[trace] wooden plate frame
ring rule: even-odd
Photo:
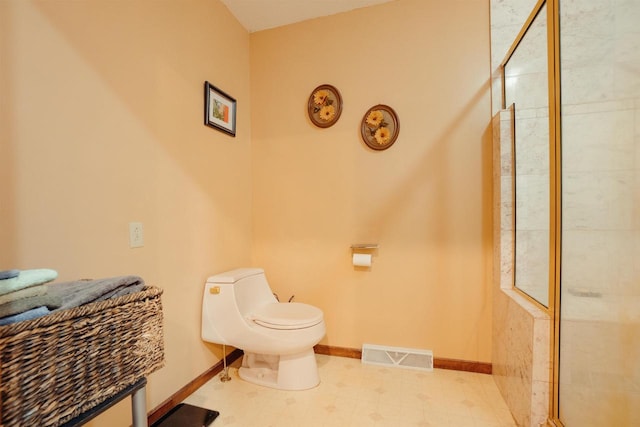
[[[398,117],[396,113],[390,106],[379,104],[370,108],[364,115],[361,122],[361,136],[366,145],[370,148],[378,151],[385,150],[395,143],[399,135],[400,125]]]
[[[307,109],[309,118],[314,125],[321,128],[327,128],[335,124],[340,117],[343,105],[342,98],[338,89],[331,85],[324,84],[317,87],[312,91],[308,101]]]

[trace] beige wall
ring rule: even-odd
[[[435,357],[491,361],[491,176],[489,10],[488,1],[397,0],[386,4],[252,34],[251,51],[253,195],[253,264],[264,267],[273,288],[283,299],[295,294],[297,301],[313,303],[324,310],[328,329],[324,344],[357,348],[366,343],[433,349]],[[400,116],[400,139],[387,151],[375,152],[367,148],[359,137],[360,120],[368,108],[378,103],[391,105]],[[345,99],[342,116],[332,128],[315,128],[306,117],[306,102],[314,87],[324,83],[334,84]],[[355,270],[351,263],[350,244],[372,242],[380,244],[370,271]]]
[[[276,293],[320,306],[325,312],[328,328],[325,344],[352,347],[370,343],[434,349],[435,356],[480,361],[491,360],[491,179],[488,4],[486,0],[468,1],[405,0],[249,35],[218,1],[41,1],[8,0],[0,2],[0,239],[0,267],[57,269],[61,280],[135,273],[164,289],[167,366],[150,378],[147,401],[150,409],[220,359],[220,348],[203,344],[199,336],[202,283],[209,274],[252,263],[264,267]],[[371,152],[360,140],[358,131],[363,112],[376,103],[390,104],[400,116],[401,134],[395,145],[385,152]],[[235,139],[202,125],[202,84],[208,79],[238,99],[238,133]],[[330,129],[315,128],[306,117],[306,100],[314,87],[325,82],[339,87],[345,102],[342,118]],[[371,271],[357,271],[350,265],[350,244],[362,242],[380,243]],[[130,419],[126,402],[95,420],[92,425],[126,425]],[[128,249],[127,225],[131,220],[144,223],[145,247]]]
[[[164,290],[166,367],[149,377],[148,406],[152,408],[219,360],[221,349],[204,345],[200,338],[200,308],[203,282],[210,273],[250,263],[251,207],[249,59],[249,36],[219,1],[35,1],[7,0],[0,2],[0,138],[0,239],[0,268],[54,267],[62,280],[136,273]],[[208,79],[238,99],[238,127],[235,139],[203,125],[203,83]],[[130,421],[128,402],[93,421],[92,425],[128,425]],[[145,246],[137,250],[128,248],[128,224],[131,220],[144,223]]]

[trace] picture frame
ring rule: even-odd
[[[364,115],[361,122],[361,135],[363,140],[368,147],[374,150],[379,151],[385,150],[395,143],[399,135],[400,125],[398,117],[395,111],[387,105],[379,104],[370,108]]]
[[[307,106],[307,111],[310,121],[316,126],[322,128],[327,128],[335,124],[340,117],[343,105],[341,95],[337,88],[328,84],[324,84],[315,88],[311,93],[308,99]]]
[[[236,135],[236,118],[237,104],[236,99],[210,83],[211,82],[205,81],[204,89],[205,93],[205,113],[204,124],[214,128],[235,137]]]

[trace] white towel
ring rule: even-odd
[[[0,280],[0,295],[2,295],[22,289],[49,282],[56,279],[59,275],[56,271],[49,269],[33,269],[29,270],[22,270],[17,277]]]

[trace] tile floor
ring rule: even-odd
[[[242,427],[294,426],[298,427],[403,426],[472,427],[516,427],[491,375],[437,369],[432,372],[364,365],[357,359],[320,355],[316,355],[320,372],[321,382],[317,388],[304,391],[280,391],[251,384],[239,379],[237,372],[238,360],[230,368],[231,381],[222,383],[217,376],[208,382],[186,399],[186,403],[219,411],[220,415],[211,427],[233,426]]]

